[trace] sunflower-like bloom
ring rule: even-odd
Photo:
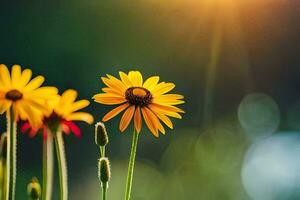
[[[167,126],[172,129],[173,125],[169,117],[182,118],[179,113],[184,113],[184,111],[174,106],[180,104],[184,103],[182,95],[174,94],[166,94],[176,86],[173,83],[159,82],[159,76],[153,76],[149,78],[144,82],[141,73],[138,71],[130,71],[129,73],[119,72],[120,80],[110,75],[101,78],[104,83],[107,86],[101,90],[105,93],[95,94],[93,98],[98,103],[109,105],[114,105],[121,104],[106,114],[103,118],[104,122],[109,120],[125,110],[124,114],[122,116],[119,127],[120,131],[122,132],[127,128],[133,118],[135,130],[139,133],[142,127],[142,119],[143,117],[147,126],[154,136],[158,137],[160,132],[165,135],[165,130],[160,121],[161,121]]]
[[[24,120],[28,120],[32,127],[38,127],[42,122],[42,118],[44,113],[49,112],[49,109],[47,105],[47,101],[55,97],[58,91],[56,87],[40,87],[44,81],[44,76],[38,76],[31,80],[32,72],[29,68],[22,71],[20,65],[16,65],[12,66],[11,75],[8,69],[5,65],[1,64],[0,67],[0,113],[2,114],[8,111],[12,108],[14,114],[15,120],[21,119]]]
[[[87,100],[83,100],[75,101],[78,95],[75,90],[69,89],[64,92],[60,97],[59,94],[55,100],[49,102],[49,104],[51,111],[46,114],[43,120],[43,124],[37,128],[32,128],[29,123],[24,123],[20,130],[24,133],[31,128],[29,135],[30,137],[34,137],[41,128],[43,131],[44,139],[47,139],[48,130],[51,130],[61,128],[64,133],[69,134],[71,130],[75,136],[80,137],[81,133],[79,127],[72,121],[83,121],[89,124],[92,124],[94,119],[92,115],[88,113],[84,112],[76,112],[88,106],[90,102]]]

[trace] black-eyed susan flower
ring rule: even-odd
[[[86,107],[91,103],[87,100],[83,99],[84,100],[75,101],[78,95],[75,90],[69,89],[64,92],[60,97],[59,94],[55,100],[49,101],[49,106],[50,108],[49,112],[44,114],[43,122],[41,126],[36,128],[31,127],[29,123],[24,123],[21,129],[23,133],[30,129],[29,136],[34,137],[41,128],[43,132],[44,139],[46,139],[49,130],[54,129],[54,133],[59,127],[64,133],[68,134],[71,132],[73,132],[75,136],[79,137],[81,136],[81,132],[79,128],[73,121],[81,121],[85,122],[89,124],[93,123],[93,117],[91,114],[84,112],[77,112],[81,109]]]
[[[153,76],[144,81],[140,71],[130,71],[129,73],[119,72],[120,79],[110,75],[101,78],[104,83],[107,87],[102,89],[104,93],[94,95],[93,99],[99,103],[109,105],[120,105],[109,112],[101,119],[105,122],[111,119],[123,111],[119,127],[121,132],[125,130],[133,118],[135,130],[139,133],[142,127],[142,118],[143,118],[147,126],[154,136],[158,137],[160,132],[165,134],[165,130],[161,122],[161,121],[170,128],[172,129],[173,125],[169,117],[172,117],[182,119],[180,114],[185,112],[176,106],[176,105],[184,103],[182,95],[176,94],[166,94],[175,88],[175,84],[167,82],[159,82],[159,76]]]
[[[20,65],[14,65],[11,70],[11,74],[5,65],[1,64],[0,67],[0,114],[7,113],[7,159],[6,174],[5,199],[15,199],[15,190],[17,170],[16,162],[17,158],[17,122],[19,119],[28,120],[32,127],[38,127],[42,122],[42,118],[45,113],[49,112],[48,101],[57,95],[57,89],[54,87],[40,87],[44,81],[44,76],[38,76],[31,80],[32,72],[29,68],[22,71]]]
[[[132,120],[134,121],[134,128],[127,175],[125,193],[125,200],[130,200],[133,176],[134,166],[139,133],[142,128],[142,120],[143,118],[147,126],[154,136],[158,137],[160,132],[165,135],[165,129],[161,122],[162,122],[167,126],[172,129],[173,125],[169,117],[172,117],[182,119],[180,113],[184,113],[184,111],[175,106],[184,103],[184,96],[177,94],[166,94],[175,88],[175,84],[167,82],[159,82],[159,76],[153,76],[143,81],[143,77],[139,71],[130,71],[129,73],[119,72],[120,79],[110,75],[101,78],[104,83],[107,87],[102,89],[103,93],[96,94],[92,97],[96,102],[107,105],[119,105],[105,115],[102,120],[105,122],[111,119],[124,111],[120,121],[119,129],[122,133],[127,128]]]
[[[0,114],[9,111],[11,107],[14,114],[14,117],[17,121],[20,117],[23,120],[28,120],[32,127],[36,127],[40,125],[42,121],[42,117],[44,113],[49,112],[47,101],[53,99],[57,93],[57,88],[53,87],[40,87],[44,81],[44,76],[38,76],[31,80],[32,72],[29,68],[22,71],[20,65],[14,65],[10,73],[8,69],[5,65],[1,64],[0,67]]]
[[[84,99],[84,100],[75,101],[78,95],[75,90],[69,89],[64,92],[61,96],[57,96],[55,100],[49,102],[50,111],[45,114],[42,125],[37,128],[30,127],[30,123],[24,123],[20,131],[25,132],[30,129],[29,136],[32,137],[36,135],[41,128],[44,137],[43,156],[45,161],[43,169],[44,170],[43,175],[45,175],[43,178],[46,186],[43,190],[43,195],[46,200],[51,200],[51,190],[53,170],[52,165],[52,161],[48,159],[52,157],[53,136],[54,138],[57,156],[57,162],[59,167],[60,187],[60,199],[65,200],[68,196],[67,173],[67,165],[65,157],[64,142],[63,138],[62,133],[68,134],[72,131],[76,137],[81,137],[81,132],[78,126],[73,121],[81,121],[85,122],[89,124],[93,123],[93,116],[88,113],[79,111],[89,105],[89,101]]]

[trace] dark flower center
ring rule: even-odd
[[[54,112],[52,112],[52,113],[49,117],[45,117],[43,121],[44,124],[47,124],[51,131],[56,132],[57,132],[58,126],[59,128],[60,123],[63,118]]]
[[[8,91],[5,96],[5,98],[12,101],[16,101],[22,99],[23,95],[21,92],[15,89]]]
[[[141,87],[130,87],[132,88],[128,88],[125,94],[125,97],[130,104],[142,107],[149,105],[151,102],[153,97],[149,90],[146,89]]]

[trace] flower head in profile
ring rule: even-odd
[[[128,126],[133,119],[135,130],[139,133],[142,127],[142,118],[143,118],[147,126],[154,136],[158,137],[160,132],[165,135],[165,130],[161,122],[161,121],[167,126],[172,129],[173,125],[169,117],[172,117],[181,119],[181,115],[178,113],[184,113],[184,111],[174,105],[176,105],[184,103],[182,95],[174,94],[166,94],[176,87],[173,83],[163,82],[159,82],[159,76],[153,76],[144,81],[140,71],[130,71],[129,73],[119,72],[120,80],[110,75],[101,78],[104,83],[107,87],[102,89],[104,93],[94,95],[93,99],[100,104],[113,105],[121,104],[106,114],[102,119],[104,122],[111,119],[123,111],[119,127],[120,131],[123,132]]]
[[[29,68],[22,71],[20,65],[14,65],[10,73],[8,69],[5,65],[1,64],[0,67],[0,113],[8,112],[12,109],[14,114],[15,120],[21,119],[24,120],[28,120],[31,126],[35,127],[39,126],[42,122],[42,118],[45,113],[50,111],[47,102],[55,97],[58,91],[56,87],[40,87],[44,81],[44,76],[38,76],[31,80],[32,72]]]
[[[29,135],[30,137],[34,137],[41,128],[43,131],[44,139],[47,139],[48,130],[55,132],[60,128],[64,133],[68,134],[71,132],[73,132],[75,136],[79,137],[81,136],[81,132],[79,128],[73,121],[82,121],[92,125],[94,119],[92,115],[88,113],[84,112],[80,112],[79,110],[84,108],[88,106],[90,102],[87,100],[83,100],[75,101],[78,95],[75,90],[69,89],[64,92],[61,96],[57,96],[55,100],[48,102],[51,109],[48,113],[44,116],[43,123],[40,127],[36,128],[32,128],[29,123],[24,123],[20,131],[25,132],[31,128]]]

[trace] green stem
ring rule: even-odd
[[[105,183],[102,183],[102,200],[106,200],[107,198],[107,185],[109,184]]]
[[[102,145],[100,148],[100,152],[101,158],[105,157],[105,146],[103,147]]]
[[[17,150],[17,124],[15,120],[14,114],[12,109],[10,109],[7,113],[7,146],[6,173],[6,200],[14,200],[15,198],[15,190],[16,180],[17,162],[16,158]]]
[[[2,200],[6,199],[5,198],[6,176],[6,161],[7,143],[7,133],[5,132],[6,133],[2,133],[0,141],[0,154],[1,172],[1,176],[0,191],[1,189],[0,198]]]
[[[1,200],[4,199],[5,199],[5,182],[6,176],[5,178],[6,164],[6,159],[3,158],[5,157],[2,157],[0,162],[1,164],[1,170],[2,176],[1,174],[2,178],[1,176],[0,191],[1,189],[0,198]]]
[[[67,200],[68,198],[68,194],[67,175],[67,168],[65,155],[64,144],[62,133],[61,129],[60,131],[59,129],[55,135],[55,143],[57,158],[58,162],[58,166],[60,185],[60,200]]]
[[[51,131],[49,130],[47,130],[48,134],[47,135],[47,139],[43,141],[43,187],[42,192],[43,192],[42,196],[43,200],[51,200],[52,193],[53,177],[53,135]]]
[[[137,146],[138,138],[138,134],[134,128],[133,135],[132,144],[131,149],[129,162],[128,169],[126,185],[125,198],[125,200],[130,200],[131,191],[132,187],[133,174],[134,170],[135,159]]]
[[[107,198],[107,185],[109,184],[101,182],[102,194],[102,200],[106,200]],[[100,146],[100,158],[104,158],[105,156],[105,150],[106,150],[105,146]]]

